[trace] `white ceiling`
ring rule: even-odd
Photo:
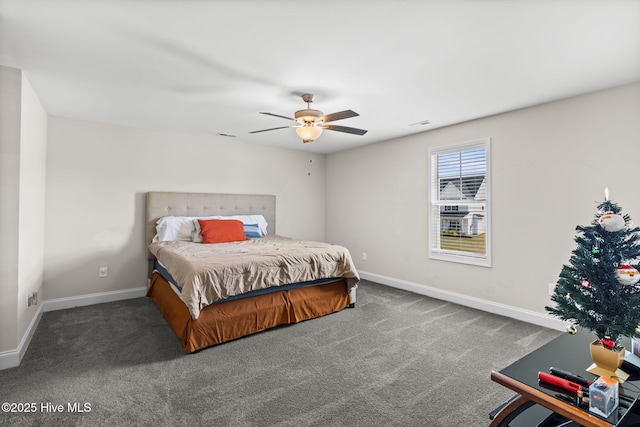
[[[400,0],[390,1],[328,0],[317,2],[286,0],[72,0],[0,0],[0,64],[23,69],[48,114],[145,128],[200,133],[225,140],[323,153],[333,152],[640,80],[640,0]],[[291,124],[284,119],[258,114],[261,110],[287,116],[306,106],[299,97],[304,91],[316,94],[312,107],[329,113],[353,108],[361,116],[334,123],[369,130],[364,136],[327,131],[316,141],[304,145],[290,128],[255,134],[247,132]],[[429,125],[409,126],[428,119]],[[231,139],[218,133],[236,135]]]

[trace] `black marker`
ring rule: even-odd
[[[580,384],[583,387],[588,388],[593,382],[584,378],[566,371],[553,367],[550,368],[550,373],[555,376],[568,380],[572,382]]]

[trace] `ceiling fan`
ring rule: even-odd
[[[348,118],[359,116],[359,114],[351,110],[346,110],[326,115],[323,115],[322,111],[311,109],[310,105],[313,100],[314,95],[306,93],[302,95],[303,101],[307,103],[307,109],[299,110],[295,112],[295,118],[280,115],[267,112],[259,112],[263,114],[278,117],[296,122],[295,125],[272,128],[249,132],[250,133],[256,133],[287,128],[295,128],[298,135],[304,143],[313,141],[319,137],[324,129],[359,135],[364,135],[368,130],[329,124],[327,123]]]

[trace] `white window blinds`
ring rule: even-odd
[[[429,212],[430,258],[487,266],[491,266],[490,253],[490,194],[489,159],[490,139],[486,138],[468,143],[431,149],[429,153],[430,161],[430,207]]]

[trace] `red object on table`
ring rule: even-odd
[[[561,388],[578,395],[578,393],[583,391],[583,387],[579,384],[565,379],[560,378],[551,374],[544,372],[538,372],[538,379],[544,382]]]

